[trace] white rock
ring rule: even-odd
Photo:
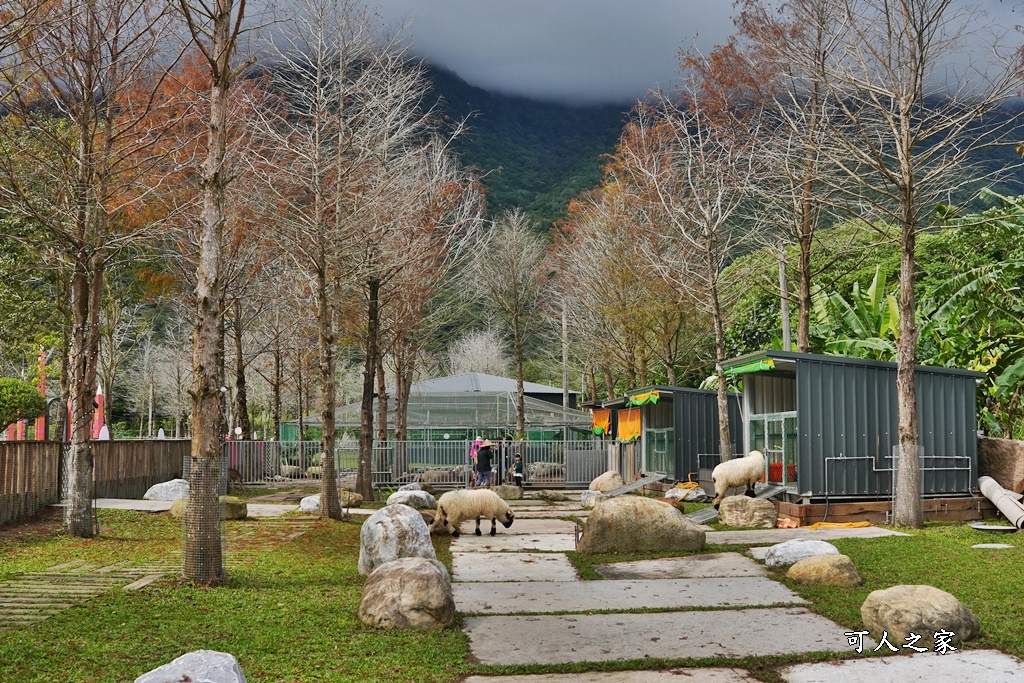
[[[146,500],[167,501],[175,501],[181,498],[188,498],[190,494],[190,489],[189,482],[184,479],[174,479],[169,481],[157,484],[149,488],[142,498]]]
[[[434,496],[422,490],[412,490],[402,491],[400,490],[390,495],[387,500],[387,505],[393,505],[402,504],[407,505],[416,509],[436,509],[437,502]]]
[[[320,493],[302,498],[299,507],[301,512],[308,514],[319,514],[320,508]]]
[[[606,492],[624,486],[625,483],[621,475],[616,471],[611,470],[603,473],[596,478],[589,484],[589,490]]]
[[[436,561],[436,556],[428,528],[421,514],[411,507],[401,504],[387,506],[377,511],[364,522],[360,535],[361,544],[358,565],[359,574],[368,575],[377,567],[384,563],[406,557],[420,557]]]
[[[142,675],[135,679],[135,683],[172,683],[180,681],[189,681],[193,683],[246,683],[246,678],[236,658],[230,654],[209,650],[200,650],[185,654],[170,662]]]
[[[824,541],[811,539],[791,539],[773,546],[769,548],[765,556],[765,563],[768,568],[778,568],[790,566],[805,558],[820,555],[840,554],[838,549],[833,545]]]
[[[412,483],[404,484],[397,489],[398,492],[407,491],[421,491],[422,487],[420,483],[414,482]]]
[[[383,564],[376,568],[365,582],[357,616],[365,623],[374,627],[400,629],[411,628],[429,630],[445,628],[454,621],[455,607],[449,575],[444,565],[437,561],[416,557],[407,557]]]
[[[700,487],[694,489],[690,489],[686,494],[683,500],[687,502],[706,502],[710,500],[710,496]]]
[[[599,502],[608,498],[605,494],[598,490],[589,490],[581,492],[580,497],[582,506],[586,508],[594,508]]]
[[[664,493],[664,498],[681,500],[684,499],[689,492],[689,489],[677,488],[672,488]]]

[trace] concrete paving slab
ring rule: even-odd
[[[498,523],[498,532],[503,534],[530,535],[563,534],[575,534],[576,524],[570,521],[554,519],[522,519],[517,517],[510,528],[505,528]],[[460,525],[460,533],[473,535],[475,531],[475,520],[468,520]],[[480,529],[484,535],[488,535],[492,524],[489,519],[481,519]]]
[[[764,577],[735,577],[726,579],[712,578],[622,581],[548,582],[461,583],[452,586],[457,609],[465,614],[508,614],[564,612],[583,612],[591,610],[621,610],[651,608],[665,608],[766,606],[776,604],[806,604],[805,600],[782,584]]]
[[[452,553],[453,580],[457,582],[492,582],[513,581],[524,582],[547,581],[575,581],[579,580],[576,570],[564,555],[555,553],[496,553],[487,555],[480,553]]]
[[[292,511],[300,509],[298,505],[271,504],[261,503],[247,503],[247,513],[249,517],[273,517],[280,516]]]
[[[657,613],[545,616],[490,616],[466,617],[463,622],[473,656],[484,665],[539,664],[610,661],[655,657],[676,658],[765,656],[778,654],[816,652],[846,652],[849,648],[844,628],[803,608],[757,609]]]
[[[753,683],[757,681],[742,669],[724,668],[678,668],[659,671],[590,672],[574,674],[543,674],[504,676],[471,676],[465,679],[465,683],[685,683],[689,681],[704,683]]]
[[[1009,544],[993,543],[984,543],[972,545],[972,548],[983,549],[1011,549],[1015,547]]]
[[[160,512],[169,510],[175,501],[158,501],[144,500],[122,499],[110,499],[102,498],[96,500],[94,506],[100,509],[116,509],[155,512]]]
[[[1024,683],[1024,663],[1015,657],[995,650],[962,650],[942,655],[932,652],[858,659],[834,663],[822,663],[794,665],[781,671],[782,678],[789,683],[831,683],[835,681],[846,683],[878,683],[882,681],[898,681],[902,683],[931,683],[935,681],[975,681],[989,683]]]
[[[461,535],[458,539],[454,539],[451,546],[452,552],[499,552],[534,551],[563,552],[575,550],[575,536],[571,534],[519,535],[504,533],[510,531],[500,527],[499,533],[493,537],[486,535],[478,537],[471,533]]]
[[[729,531],[713,531],[707,532],[706,542],[720,544],[744,544],[771,545],[792,539],[807,539],[828,540],[846,538],[872,538],[888,536],[909,536],[906,534],[879,527],[863,527],[859,528],[832,528],[812,530],[802,528]]]
[[[516,519],[544,519],[565,518],[569,517],[574,518],[585,518],[589,516],[590,510],[541,511],[533,510],[520,511],[516,509]]]
[[[767,571],[764,566],[737,552],[708,554],[640,561],[613,563],[595,565],[594,569],[605,579],[673,579],[711,577],[738,577],[767,576]]]

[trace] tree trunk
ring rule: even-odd
[[[606,399],[610,401],[615,398],[615,390],[614,383],[610,366],[606,365],[603,368],[603,372],[605,380],[606,395]]]
[[[804,231],[800,236],[799,241],[798,284],[798,317],[797,340],[797,351],[803,353],[810,352],[810,320],[812,307],[811,292],[812,273],[811,268],[811,252],[813,236],[813,232]]]
[[[235,376],[235,389],[234,412],[235,426],[242,428],[241,439],[248,440],[252,439],[252,430],[248,412],[246,383],[242,339],[243,332],[242,323],[242,316],[240,299],[236,299],[233,303],[234,315]]]
[[[102,288],[103,261],[102,256],[90,254],[80,249],[76,254],[72,279],[71,307],[72,311],[71,358],[69,363],[70,377],[69,389],[71,397],[71,435],[65,463],[65,495],[64,522],[69,535],[81,538],[92,538],[96,532],[93,515],[94,467],[90,441],[96,389],[96,370],[98,351],[98,317]]]
[[[303,366],[301,353],[297,353],[296,357],[297,369],[297,409],[298,415],[297,419],[298,425],[298,440],[301,442],[305,440],[304,407],[303,395],[304,395],[302,366]]]
[[[227,142],[229,72],[227,68],[232,44],[230,39],[231,3],[220,0],[214,24],[212,68],[218,69],[212,75],[207,155],[201,170],[202,212],[199,224],[200,251],[196,285],[196,323],[193,338],[192,432],[191,449],[190,494],[185,514],[184,564],[183,575],[186,580],[205,586],[216,585],[225,579],[221,526],[221,513],[218,499],[222,450],[220,435],[222,417],[220,388],[223,375],[224,286],[221,276],[221,259],[228,173],[225,167]]]
[[[378,418],[377,427],[377,442],[382,445],[386,444],[387,440],[388,414],[388,400],[383,361],[383,356],[378,345],[378,351],[376,355],[375,366],[375,371],[377,383],[377,404],[378,410],[377,414]]]
[[[317,309],[321,391],[321,422],[323,426],[321,440],[321,481],[320,492],[321,498],[320,517],[340,520],[342,516],[335,463],[335,414],[336,410],[335,357],[335,339],[333,325],[333,310],[328,299],[328,289],[324,268],[317,270]]]
[[[513,336],[514,352],[516,367],[516,394],[515,398],[516,414],[516,439],[521,440],[525,439],[525,415],[523,357],[523,347],[518,318],[515,318],[513,324]]]
[[[356,485],[357,491],[367,501],[373,501],[372,456],[374,436],[373,429],[373,405],[374,379],[376,372],[377,339],[379,324],[379,299],[380,281],[374,277],[367,282],[368,289],[367,330],[361,405],[359,459]]]
[[[895,524],[918,528],[923,526],[924,520],[921,493],[921,478],[918,443],[919,439],[915,378],[916,351],[918,331],[915,318],[916,310],[914,289],[915,267],[915,245],[916,239],[912,207],[904,210],[904,221],[901,244],[900,297],[900,330],[897,342],[898,457],[897,470],[897,485],[894,497],[893,516]]]
[[[715,333],[715,344],[716,370],[718,381],[717,396],[720,448],[722,463],[733,458],[732,438],[731,438],[728,407],[728,390],[726,378],[722,364],[725,359],[724,325],[716,280],[713,277],[711,287],[712,310]]]
[[[394,426],[395,436],[395,449],[393,467],[393,475],[396,479],[408,473],[407,453],[406,448],[409,398],[413,371],[413,360],[416,356],[415,346],[408,342],[401,332],[396,342],[396,374]]]
[[[281,411],[281,384],[282,380],[281,363],[282,359],[279,339],[275,339],[274,349],[272,354],[273,360],[272,405],[273,435],[273,439],[276,443],[280,441]]]

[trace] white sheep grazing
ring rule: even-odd
[[[743,486],[746,490],[746,496],[753,497],[755,483],[765,475],[765,457],[761,452],[754,450],[747,456],[726,461],[716,466],[712,472],[712,478],[716,495],[713,501],[714,506],[717,510],[721,501],[730,488]]]
[[[490,536],[496,535],[496,521],[500,520],[505,529],[510,527],[514,520],[514,513],[507,503],[491,490],[485,489],[459,490],[446,492],[439,498],[434,520],[430,527],[431,531],[451,525],[452,529],[451,534],[454,538],[459,536],[459,525],[466,520],[476,518],[476,535],[481,536],[480,521],[482,517],[490,517],[492,524]]]

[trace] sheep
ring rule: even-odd
[[[729,488],[744,486],[748,497],[754,497],[754,484],[765,475],[765,459],[762,453],[755,450],[745,457],[737,458],[723,462],[716,466],[712,472],[712,478],[716,495],[712,502],[716,511]]]
[[[490,536],[496,535],[496,522],[499,518],[505,528],[510,527],[514,520],[514,512],[504,500],[491,490],[483,489],[459,490],[446,492],[439,498],[434,520],[430,527],[431,531],[452,526],[451,535],[456,538],[459,536],[459,526],[461,522],[476,517],[476,535],[481,536],[480,521],[482,517],[490,517],[492,524]]]

